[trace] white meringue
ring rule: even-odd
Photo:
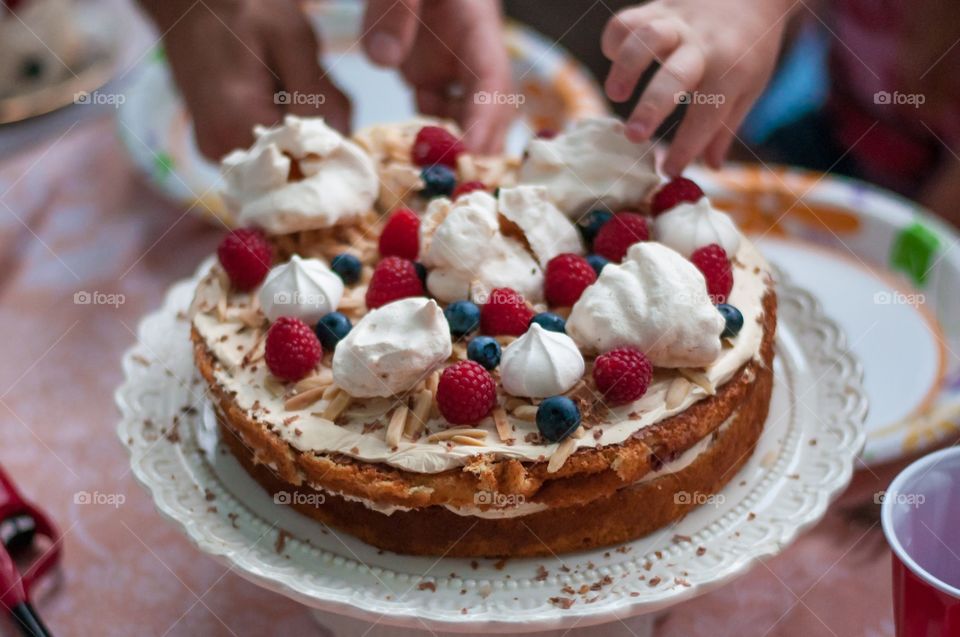
[[[373,161],[359,146],[326,125],[322,118],[302,118],[287,114],[282,125],[273,128],[255,127],[256,142],[247,150],[234,150],[222,160],[221,166],[225,184],[223,198],[240,225],[258,225],[273,233],[287,233],[303,230],[329,227],[339,222],[353,218],[371,209],[379,191],[379,181]],[[292,160],[297,160],[302,178],[290,182]]]
[[[290,316],[299,318],[311,326],[323,316],[336,310],[343,296],[344,286],[342,279],[321,260],[313,258],[304,259],[294,254],[288,262],[272,267],[258,293],[258,299],[263,313],[271,322],[282,316]]]
[[[545,185],[549,197],[567,217],[578,218],[592,208],[603,207],[613,210],[634,206],[646,200],[660,180],[656,173],[654,156],[651,143],[635,144],[625,137],[623,123],[615,118],[594,118],[577,121],[565,132],[552,139],[535,139],[529,145],[519,172],[519,184]]]
[[[434,300],[421,297],[414,297],[391,302],[366,314],[338,344],[334,353],[332,369],[335,384],[357,397],[389,397],[407,391],[450,356],[452,347],[449,325],[441,309]]]
[[[682,203],[656,217],[653,224],[654,239],[659,242],[672,248],[688,259],[698,249],[711,244],[718,244],[731,256],[736,254],[740,246],[741,234],[732,219],[727,214],[712,207],[707,197],[701,197],[698,201]]]
[[[501,188],[498,197],[499,212],[505,218],[519,227],[540,264],[544,268],[553,257],[565,253],[583,254],[584,250],[578,230],[548,198],[547,190],[544,186],[522,185],[510,188]]]
[[[575,342],[566,334],[549,331],[534,323],[523,335],[504,349],[500,365],[501,379],[505,391],[514,396],[536,398],[544,398],[560,394],[570,389],[582,378],[585,368],[585,362]]]
[[[597,281],[586,289],[573,308],[566,324],[567,331],[580,347],[588,351],[603,352],[620,346],[632,346],[644,352],[656,367],[704,367],[714,363],[721,351],[720,335],[724,328],[724,321],[708,297],[705,279],[694,265],[671,248],[655,242],[640,242],[630,248],[623,263],[606,265]]]

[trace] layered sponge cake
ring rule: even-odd
[[[617,119],[588,119],[553,137],[533,140],[522,158],[474,156],[463,148],[453,124],[424,120],[380,126],[344,138],[317,119],[288,118],[279,127],[257,130],[255,145],[224,158],[225,198],[242,227],[223,239],[216,262],[199,283],[190,315],[197,367],[209,386],[224,441],[252,476],[301,512],[383,549],[412,554],[464,556],[531,556],[593,548],[639,538],[676,520],[730,481],[752,452],[764,426],[771,394],[776,298],[767,263],[726,214],[714,208],[693,181],[680,178],[666,182],[656,174],[650,146],[628,142]]]

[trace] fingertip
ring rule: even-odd
[[[364,47],[369,57],[375,64],[386,67],[394,67],[399,65],[403,61],[404,53],[403,46],[399,38],[390,33],[381,31],[370,33],[364,40]]]
[[[627,139],[635,143],[641,143],[649,140],[649,138],[652,132],[650,126],[642,122],[636,121],[630,121],[626,127],[625,132]]]

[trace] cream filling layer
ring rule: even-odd
[[[418,441],[402,440],[395,449],[386,444],[383,427],[397,401],[390,398],[357,399],[341,418],[341,424],[335,424],[310,414],[324,411],[324,400],[298,411],[285,411],[283,396],[274,395],[268,388],[269,373],[264,363],[242,366],[243,357],[256,346],[256,335],[243,327],[242,317],[250,298],[244,296],[233,297],[222,322],[214,312],[194,314],[193,324],[220,363],[215,366],[215,379],[225,391],[231,393],[238,407],[258,419],[289,444],[302,452],[339,453],[367,462],[376,462],[418,473],[437,473],[467,464],[479,454],[487,454],[496,459],[514,459],[531,462],[547,460],[554,452],[558,444],[536,444],[525,439],[527,434],[536,432],[536,424],[510,418],[514,431],[512,445],[500,440],[491,418],[477,426],[489,430],[483,446],[448,445],[426,442],[426,434],[446,428],[442,419],[430,420],[424,435]],[[762,300],[770,285],[767,263],[751,243],[744,239],[736,256],[734,267],[734,287],[727,301],[740,309],[744,317],[744,327],[730,347],[725,347],[716,361],[704,371],[706,377],[716,388],[728,381],[747,362],[758,357],[763,335]],[[576,440],[577,449],[619,444],[644,428],[680,413],[709,394],[695,385],[684,399],[670,410],[666,405],[666,393],[677,372],[657,369],[654,380],[645,396],[636,402],[612,409],[609,422],[594,427],[601,432],[596,438],[591,433]],[[198,290],[200,299],[210,294],[204,285],[217,285],[210,279],[205,279]]]

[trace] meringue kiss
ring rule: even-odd
[[[295,254],[290,260],[271,269],[260,289],[258,297],[263,312],[271,322],[282,316],[296,317],[311,325],[315,324],[321,317],[337,309],[345,288],[342,279],[321,260],[310,258],[305,260]]]
[[[503,387],[508,394],[520,397],[543,398],[560,394],[572,388],[583,375],[585,370],[584,359],[574,341],[565,334],[546,330],[534,322],[527,332],[503,350],[500,369]]]

